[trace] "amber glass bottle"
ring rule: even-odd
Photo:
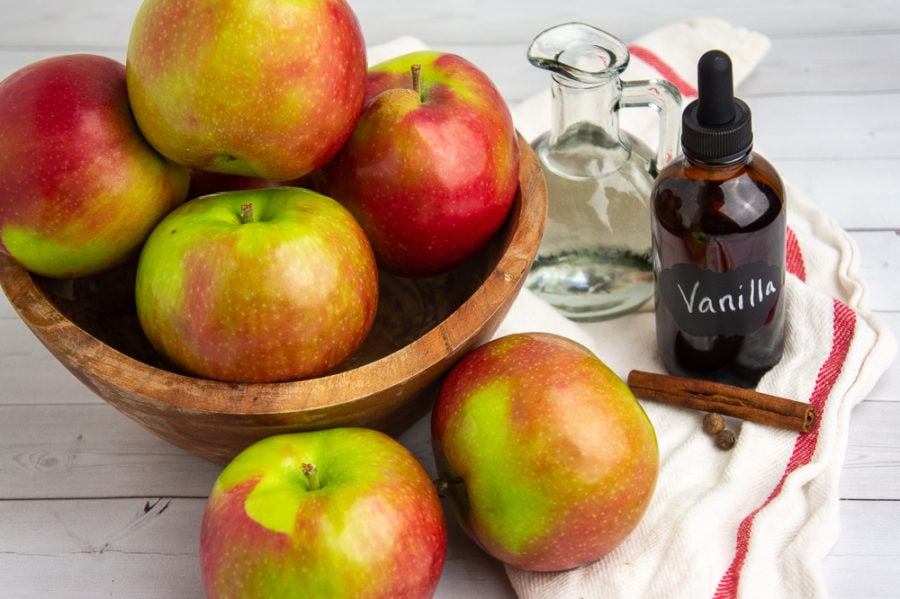
[[[751,112],[743,101],[733,97],[731,61],[725,53],[715,50],[705,53],[698,65],[699,98],[685,108],[682,124],[683,157],[667,166],[658,176],[651,195],[657,340],[663,361],[672,374],[706,379],[754,388],[763,374],[780,360],[784,344],[785,212],[783,184],[772,165],[752,150]]]

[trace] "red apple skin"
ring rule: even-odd
[[[236,457],[221,473],[210,494],[201,524],[200,559],[203,580],[209,599],[240,598],[295,598],[424,599],[434,595],[445,560],[447,536],[441,504],[429,476],[407,449],[383,433],[361,428],[339,428],[322,431],[279,435],[257,442]],[[321,488],[313,490],[301,470],[304,463],[315,465]]]
[[[478,252],[504,223],[517,189],[519,157],[516,135],[509,109],[491,80],[477,67],[458,55],[433,51],[421,51],[398,57],[369,68],[365,107],[355,129],[345,146],[316,176],[323,192],[346,205],[366,230],[382,269],[405,276],[430,276],[450,269]],[[421,64],[421,93],[412,90],[412,65]]]
[[[459,522],[472,539],[488,553],[507,564],[527,570],[554,571],[569,569],[598,559],[616,548],[639,523],[653,495],[659,467],[658,447],[653,426],[625,383],[583,346],[560,336],[538,333],[502,336],[470,352],[452,369],[445,380],[432,415],[433,448],[440,478],[448,484],[447,496]]]
[[[90,54],[73,54],[48,58],[23,67],[0,82],[0,249],[34,273],[57,278],[81,277],[107,271],[133,257],[154,225],[170,210],[184,201],[188,185],[188,171],[164,159],[146,142],[134,122],[127,97],[124,65],[112,59]]]
[[[138,319],[150,343],[169,361],[187,373],[210,379],[250,383],[303,379],[326,374],[350,356],[363,342],[374,321],[378,298],[378,271],[370,244],[351,214],[337,202],[307,189],[288,187],[214,193],[187,202],[169,213],[149,235],[138,260],[135,295]],[[242,205],[253,205],[253,222],[242,222]]]
[[[364,39],[356,16],[344,0],[144,0],[134,19],[127,51],[128,88],[137,122],[151,144],[174,161],[196,169],[282,181],[298,178],[318,168],[334,155],[348,137],[360,113],[365,93],[366,59]]]

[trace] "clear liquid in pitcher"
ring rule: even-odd
[[[550,197],[570,200],[550,202],[548,209],[548,222],[537,258],[526,281],[526,286],[572,320],[596,320],[637,309],[654,295],[648,204],[652,182],[653,152],[623,131],[619,133],[631,145],[631,156],[620,168],[604,175],[603,154],[595,150],[599,147],[615,152],[621,144],[621,140],[611,140],[603,129],[583,124],[568,133],[582,138],[553,149],[546,142],[546,135],[537,139],[534,145],[542,166]],[[595,244],[584,242],[591,239],[596,240]]]

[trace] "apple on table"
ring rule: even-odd
[[[570,569],[601,558],[620,544],[639,523],[653,495],[660,465],[654,428],[627,385],[588,349],[565,337],[544,333],[519,333],[502,337],[476,348],[455,365],[443,383],[432,416],[432,444],[439,475],[452,510],[464,530],[484,551],[505,563],[525,570],[552,571]]]
[[[519,162],[517,138],[509,109],[491,79],[474,64],[455,54],[427,50],[404,54],[369,68],[365,105],[351,137],[334,158],[315,174],[317,188],[347,206],[368,233],[381,268],[403,276],[428,276],[444,272],[476,254],[502,225],[516,196]]]
[[[294,598],[424,599],[432,596],[438,584],[446,554],[447,533],[440,500],[426,471],[406,448],[382,432],[362,428],[338,428],[321,431],[278,435],[256,442],[233,459],[220,474],[207,501],[201,527],[200,558],[203,581],[209,598]]]
[[[72,54],[43,59],[23,67],[0,82],[0,250],[34,273],[57,278],[81,277],[105,272],[133,258],[154,225],[170,210],[185,200],[188,184],[188,170],[165,159],[147,143],[135,123],[127,97],[125,65],[109,58],[90,54]]]
[[[341,363],[361,345],[373,324],[378,300],[378,271],[370,244],[353,216],[336,201],[304,188],[276,187],[218,193],[190,200],[169,213],[149,235],[138,260],[135,290],[137,316],[145,335],[160,354],[182,370],[201,377],[234,382],[270,382],[300,379],[323,375]]]

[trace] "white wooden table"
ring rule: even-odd
[[[862,269],[870,288],[870,308],[896,332],[900,332],[900,22],[900,5],[894,0],[814,0],[711,3],[698,0],[609,2],[510,0],[397,0],[391,3],[356,0],[352,2],[370,45],[411,33],[435,48],[458,52],[478,64],[494,79],[511,105],[546,87],[546,76],[527,64],[524,54],[531,37],[548,26],[570,20],[586,21],[630,40],[651,29],[687,16],[713,14],[768,35],[773,43],[769,55],[738,91],[753,107],[756,139],[781,172],[847,229],[862,251]],[[114,597],[194,598],[203,596],[197,554],[200,515],[219,468],[159,440],[108,406],[69,375],[30,334],[4,299],[0,299],[0,597]],[[841,535],[825,563],[830,594],[835,597],[898,597],[900,584],[900,404],[895,389],[900,383],[900,365],[896,362],[854,414],[841,482]],[[131,22],[140,0],[0,0],[0,77],[38,58],[84,50],[123,59]],[[451,524],[451,545],[438,596],[512,597],[501,566],[481,555]],[[401,437],[427,464],[431,460],[424,421]]]

